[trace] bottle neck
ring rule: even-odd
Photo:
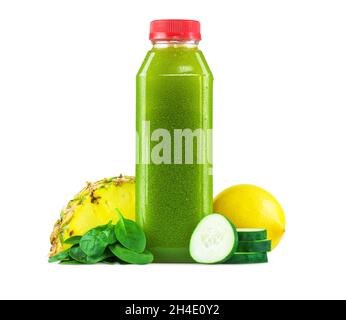
[[[183,40],[161,40],[159,41],[152,41],[153,47],[153,48],[157,49],[170,48],[192,48],[190,49],[198,48],[199,41],[191,40],[187,41]]]

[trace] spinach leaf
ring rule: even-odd
[[[114,255],[121,260],[128,263],[133,264],[142,264],[140,265],[152,263],[154,259],[152,253],[147,250],[146,250],[142,253],[140,253],[134,252],[124,247],[119,244],[114,244],[116,245],[111,245],[109,248]]]
[[[112,253],[108,250],[107,250],[97,257],[91,257],[85,254],[80,247],[73,247],[75,248],[71,248],[69,253],[71,258],[83,264],[95,264],[104,260],[111,257],[112,255]]]
[[[115,232],[117,240],[126,248],[130,250],[134,251],[138,253],[142,253],[145,249],[146,245],[146,238],[144,233],[142,229],[133,221],[125,219],[122,215],[118,209],[117,211],[119,216],[119,220],[115,227]]]
[[[110,257],[102,261],[102,263],[112,265],[117,264],[119,263],[119,259],[112,255],[112,257]]]
[[[65,260],[60,262],[59,264],[64,265],[79,265],[83,264],[75,260],[70,259],[72,260]]]
[[[69,249],[64,251],[63,251],[57,254],[50,258],[48,259],[49,263],[54,263],[59,261],[68,259],[70,258],[69,253]]]
[[[65,240],[64,243],[65,244],[75,245],[79,244],[80,241],[82,237],[80,236],[75,236],[71,237]]]
[[[102,226],[97,227],[91,230],[84,235],[79,242],[81,250],[85,253],[84,254],[90,257],[96,257],[101,256],[104,252],[108,245],[116,243],[116,236],[114,230],[114,226],[110,222],[109,224]]]

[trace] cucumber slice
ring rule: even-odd
[[[246,228],[237,228],[238,235],[239,241],[251,241],[266,240],[267,238],[267,231],[266,229]]]
[[[239,241],[238,245],[237,252],[241,253],[246,252],[258,252],[262,253],[271,251],[271,241],[269,240],[262,240],[260,241]]]
[[[210,214],[202,220],[197,226],[192,235],[190,243],[190,255],[196,262],[208,264],[221,263],[229,259],[234,253],[237,247],[238,241],[238,236],[234,226],[225,216],[218,214]]]
[[[229,260],[224,263],[229,264],[249,264],[262,263],[266,263],[268,262],[268,258],[266,253],[261,253],[256,252],[252,253],[235,253]]]

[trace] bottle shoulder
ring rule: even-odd
[[[212,73],[201,50],[197,49],[153,49],[148,52],[137,74],[137,77],[150,76],[155,76],[171,74],[183,75],[182,74],[201,76],[213,77]]]

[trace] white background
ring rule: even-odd
[[[345,148],[346,126],[346,2],[329,0],[251,1],[185,1],[90,1],[86,0],[34,1],[2,0],[0,4],[0,196],[0,298],[193,299],[346,298],[345,204],[346,158]],[[215,194],[227,187],[240,183],[253,183],[268,189],[280,200],[287,214],[287,232],[282,243],[270,256],[270,264],[247,266],[160,265],[138,266],[74,266],[48,265],[49,235],[62,207],[87,182],[123,173],[134,174],[135,142],[135,75],[150,45],[148,38],[149,21],[156,18],[193,18],[201,21],[203,36],[201,47],[215,76],[214,108],[214,168]]]

